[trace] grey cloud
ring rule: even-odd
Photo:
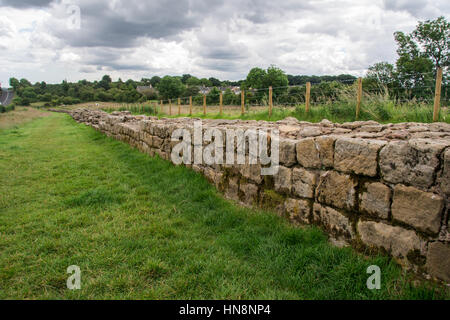
[[[125,50],[106,48],[92,48],[87,55],[83,57],[83,63],[87,66],[96,66],[102,68],[108,68],[112,70],[144,70],[148,67],[143,63],[139,63],[139,61],[133,63],[123,62],[122,58],[126,56],[129,50]]]
[[[3,6],[13,7],[18,8],[29,8],[34,7],[43,8],[49,6],[55,0],[0,0],[0,7]]]
[[[68,30],[64,24],[48,27],[57,37],[63,39],[70,45],[76,47],[87,47],[104,46],[120,48],[138,46],[140,38],[149,38],[158,39],[176,36],[185,31],[191,30],[201,24],[203,17],[220,5],[219,1],[196,0],[184,1],[173,0],[165,1],[138,1],[132,0],[112,2],[106,0],[94,1],[80,0],[79,4],[81,11],[81,30]],[[62,15],[60,19],[67,15],[63,9],[54,14]]]
[[[427,0],[417,0],[413,1],[403,0],[383,0],[383,4],[386,9],[394,11],[405,11],[416,17],[420,16],[421,14],[427,6],[428,2]]]

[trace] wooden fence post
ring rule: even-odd
[[[307,82],[306,85],[305,105],[305,112],[308,113],[309,113],[310,106],[311,88],[311,82]]]
[[[219,100],[220,100],[219,103],[219,110],[221,117],[223,113],[223,93],[221,90]]]
[[[206,95],[203,95],[203,113],[206,117],[207,112],[206,111]]]
[[[189,115],[192,116],[192,96],[190,96],[189,99]]]
[[[243,90],[241,90],[241,114],[244,115],[245,113],[245,91]]]
[[[437,122],[439,119],[440,104],[441,92],[442,82],[443,70],[442,68],[438,68],[436,77],[436,81],[435,94],[434,103],[433,118],[433,122]]]
[[[273,102],[273,89],[271,85],[269,88],[269,116],[270,118],[272,114]]]
[[[181,98],[178,98],[178,115],[182,114],[181,113]]]
[[[361,77],[357,79],[358,83],[357,99],[356,114],[356,120],[358,120],[360,114],[360,110],[362,98],[362,79]]]
[[[160,113],[163,113],[163,100],[160,100]]]
[[[172,102],[170,98],[169,100],[169,114],[171,117],[172,113]]]

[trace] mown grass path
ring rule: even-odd
[[[74,121],[67,115],[55,114],[34,121],[14,130],[0,131],[0,298],[53,299],[205,299],[348,299],[413,298],[433,298],[437,295],[430,289],[412,287],[401,274],[400,269],[386,258],[378,257],[367,259],[348,248],[340,249],[330,246],[324,234],[316,227],[294,228],[273,213],[241,208],[225,200],[199,174],[157,158],[151,158]],[[369,291],[366,287],[367,267],[374,264],[382,268],[382,290]],[[82,271],[82,290],[71,291],[66,288],[67,268],[71,265],[79,265]]]

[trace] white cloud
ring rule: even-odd
[[[421,0],[417,1],[389,0],[333,1],[329,0],[309,1],[286,0],[282,2],[242,0],[173,0],[169,1],[105,0],[26,1],[0,1],[2,16],[0,23],[0,81],[5,84],[10,77],[25,77],[33,81],[59,82],[66,78],[70,81],[99,79],[106,72],[114,78],[138,79],[155,75],[191,73],[201,77],[214,77],[234,80],[243,78],[253,66],[267,67],[273,63],[291,74],[337,74],[341,73],[362,74],[369,65],[382,60],[395,61],[395,44],[392,33],[398,30],[410,32],[419,20],[435,18],[440,15],[449,16],[450,6],[445,0]],[[71,30],[67,28],[67,3],[81,6],[81,30]]]

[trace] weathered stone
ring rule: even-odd
[[[450,284],[450,244],[446,244],[441,242],[434,242],[429,244],[428,249],[427,259],[426,266],[428,272],[433,276]]]
[[[333,136],[324,136],[322,137],[312,138],[308,138],[300,140],[296,145],[297,157],[298,162],[304,167],[309,168],[313,168],[332,167],[334,159],[334,142],[336,138]]]
[[[403,222],[420,230],[426,232],[430,232],[435,234],[439,232],[441,223],[441,218],[444,204],[444,200],[441,196],[431,193],[424,192],[413,187],[409,187],[402,185],[398,185],[394,188],[394,192],[392,208],[392,215],[395,220]]]
[[[282,165],[289,167],[297,163],[296,145],[296,141],[291,139],[280,139],[279,142],[279,160]]]
[[[392,194],[391,189],[387,186],[381,183],[376,182],[374,183],[366,183],[364,186],[365,191],[361,193],[360,200],[361,198],[360,208],[362,211],[374,216],[384,219],[388,219],[390,210],[390,203]]]
[[[395,141],[390,143],[381,150],[380,155],[380,166],[383,178],[390,183],[403,183],[423,188],[429,188],[434,182],[435,172],[439,166],[439,156],[443,149],[450,144],[450,141],[439,140],[413,139],[408,141]]]
[[[408,254],[417,250],[422,254],[424,251],[424,244],[414,231],[404,229],[400,227],[392,226],[382,222],[364,221],[360,221],[357,226],[358,232],[363,243],[369,246],[383,248],[393,256],[407,262]]]
[[[448,196],[450,196],[450,148],[445,151],[445,152],[443,156],[443,168],[440,180],[440,185],[442,192],[446,194]]]
[[[306,200],[301,200],[288,198],[285,202],[285,209],[287,214],[289,218],[292,222],[307,223],[309,223],[309,221],[311,214],[311,207],[310,202]]]
[[[274,177],[275,190],[281,193],[285,193],[289,194],[291,192],[292,180],[291,182],[292,174],[292,169],[287,168],[282,166],[280,166],[278,172]]]
[[[238,201],[239,199],[239,181],[237,177],[230,177],[228,180],[228,184],[225,190],[225,196],[230,199],[232,199]]]
[[[157,136],[153,136],[152,139],[152,146],[155,148],[161,148],[162,144],[163,145],[164,142],[165,141]]]
[[[354,236],[350,220],[345,215],[334,209],[329,207],[323,206],[319,204],[315,203],[313,206],[313,222],[321,225],[325,227],[327,231],[338,237],[342,237],[348,239],[352,239]]]
[[[355,188],[357,184],[349,175],[343,174],[338,173],[334,171],[328,171],[321,175],[318,186],[316,190],[316,196],[319,202],[325,204],[333,206],[338,208],[350,210],[354,208],[355,204],[355,200],[356,192]]]
[[[263,178],[261,174],[261,165],[259,164],[246,164],[240,166],[240,170],[239,170],[242,176],[258,184],[260,184],[261,183]]]
[[[300,131],[299,135],[303,137],[313,137],[321,135],[323,133],[321,128],[319,127],[311,126],[307,126],[309,127],[305,127]]]
[[[258,196],[258,186],[255,185],[250,183],[241,183],[240,186],[240,190],[243,194],[243,199],[242,199],[244,203],[251,206],[255,204],[257,202]]]
[[[317,175],[316,173],[303,168],[294,168],[292,172],[292,190],[294,194],[300,197],[307,198],[314,198],[314,194],[317,181]]]
[[[370,176],[373,177],[377,175],[377,170],[378,164],[377,160],[379,151],[387,142],[376,140],[366,140],[350,138],[341,138],[336,141],[335,148],[335,152],[334,167],[338,170],[348,173],[352,173]]]

